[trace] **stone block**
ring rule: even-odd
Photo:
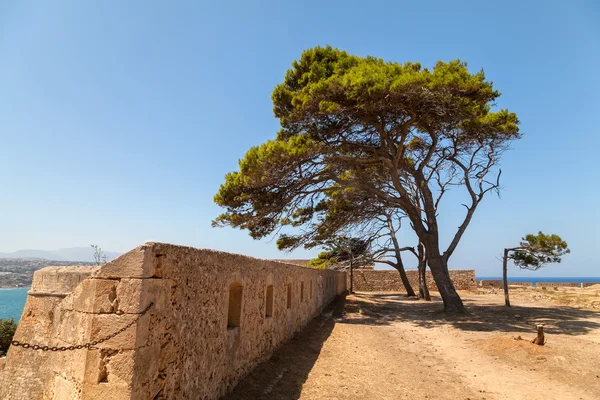
[[[98,271],[100,267],[72,266],[65,266],[55,267],[46,267],[34,272],[30,294],[44,294],[49,295],[53,294],[60,295],[65,295],[69,293],[78,285],[92,274]]]
[[[139,349],[135,354],[134,367],[133,391],[137,398],[153,398],[160,390],[164,385],[164,376],[159,379],[159,375],[164,375],[168,366],[164,361],[166,354],[161,350],[161,346],[157,341],[145,347]],[[180,348],[173,349],[176,354],[170,353],[171,358],[183,355]],[[198,370],[207,371],[202,365],[197,365]]]
[[[107,278],[111,279],[126,278],[150,278],[155,276],[157,268],[157,262],[153,243],[147,243],[124,254],[104,265],[91,276],[95,278]]]
[[[52,399],[80,399],[82,395],[81,390],[81,386],[77,382],[70,379],[61,374],[55,376],[50,385],[49,390],[44,397]]]
[[[51,344],[61,347],[64,346],[78,345],[83,344],[89,341],[89,332],[94,314],[71,310],[61,310],[58,320],[53,332],[55,340]]]
[[[89,384],[96,383],[100,385],[105,385],[129,387],[133,381],[134,361],[135,351],[131,350],[119,350],[95,349],[88,352],[85,369],[85,382]]]
[[[115,385],[104,383],[90,383],[86,382],[83,386],[82,394],[83,393],[82,399],[89,400],[112,400],[137,399],[132,396],[130,386]]]
[[[150,278],[152,279],[140,279],[126,278],[120,280],[116,288],[116,294],[118,302],[118,308],[119,312],[130,313],[138,313],[142,311],[153,301],[153,309],[158,311],[164,309],[168,306],[172,282],[166,279]]]
[[[118,281],[106,279],[87,279],[75,288],[71,295],[66,298],[62,305],[64,309],[90,313],[111,313],[116,311],[118,305],[117,300],[117,285]]]
[[[89,331],[90,335],[88,341],[96,341],[105,337],[119,330],[124,327],[129,323],[138,317],[134,314],[94,314]],[[145,332],[149,331],[149,315],[147,314],[136,322],[130,327],[121,333],[106,341],[94,347],[104,349],[130,350],[135,348],[138,342],[138,338],[137,331]]]

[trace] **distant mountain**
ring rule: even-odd
[[[66,248],[57,250],[56,254],[68,261],[94,261],[93,254],[93,249],[90,247],[74,247],[72,248]],[[122,254],[117,252],[103,251],[108,258],[108,260],[112,260]]]
[[[38,250],[32,249],[20,250],[10,253],[0,253],[0,258],[18,258],[41,259],[61,261],[75,261],[94,262],[94,256],[93,258],[94,250],[90,247],[76,247],[72,248],[67,248],[55,250]],[[103,251],[110,261],[122,254],[117,252]]]
[[[27,249],[25,250],[20,250],[10,253],[0,253],[0,258],[22,258],[43,259],[65,261],[65,259],[58,256],[55,252],[49,251],[39,250]]]

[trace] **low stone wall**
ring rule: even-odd
[[[534,285],[537,287],[575,287],[579,288],[581,287],[581,283],[569,282],[538,282]]]
[[[538,282],[534,284],[531,282],[514,282],[508,281],[509,286],[517,286],[540,287],[577,287],[575,288],[587,287],[600,284],[600,283],[582,282],[584,283],[572,282]],[[482,287],[486,287],[503,288],[504,286],[502,280],[482,280],[477,284]]]
[[[319,270],[221,252],[157,243],[147,243],[96,269],[83,270],[71,267],[61,270],[70,284],[56,278],[59,272],[54,266],[37,272],[14,340],[53,347],[79,345],[99,340],[133,322],[131,327],[111,339],[88,348],[61,352],[45,352],[11,346],[0,379],[0,399],[214,399],[227,393],[256,365],[270,356],[275,349],[290,338],[338,295],[346,290],[345,273]],[[144,316],[138,316],[150,303],[154,304]]]
[[[486,287],[503,288],[503,281],[501,280],[481,280],[477,286]]]
[[[592,286],[599,285],[600,287],[600,282],[584,282],[581,284],[582,288],[590,287]]]
[[[405,289],[400,278],[398,270],[354,270],[354,283],[353,287],[354,291],[398,291],[403,292]],[[459,290],[469,290],[476,289],[475,270],[450,270],[450,276],[455,286]],[[414,270],[407,270],[407,276],[415,292],[418,291],[418,271]],[[426,275],[428,289],[436,291],[437,287],[429,270]],[[347,285],[349,288],[349,272],[347,275],[348,280]]]
[[[503,281],[501,280],[483,280],[479,281],[478,286],[485,287],[503,288],[504,286]],[[534,283],[530,282],[514,282],[508,281],[509,286],[525,286],[532,287]]]

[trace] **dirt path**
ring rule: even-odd
[[[600,399],[600,315],[596,312],[545,304],[524,304],[508,310],[501,306],[501,298],[494,296],[463,294],[473,315],[452,318],[439,311],[439,302],[428,303],[409,299],[397,294],[357,294],[339,304],[332,317],[319,317],[240,384],[229,399],[503,399]],[[533,337],[536,323],[545,323],[549,343],[545,346],[536,346],[524,340],[513,340],[518,335],[528,339]]]

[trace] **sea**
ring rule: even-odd
[[[24,307],[29,287],[24,288],[5,288],[7,289],[0,288],[0,319],[5,319],[14,318],[15,322],[19,321]]]

